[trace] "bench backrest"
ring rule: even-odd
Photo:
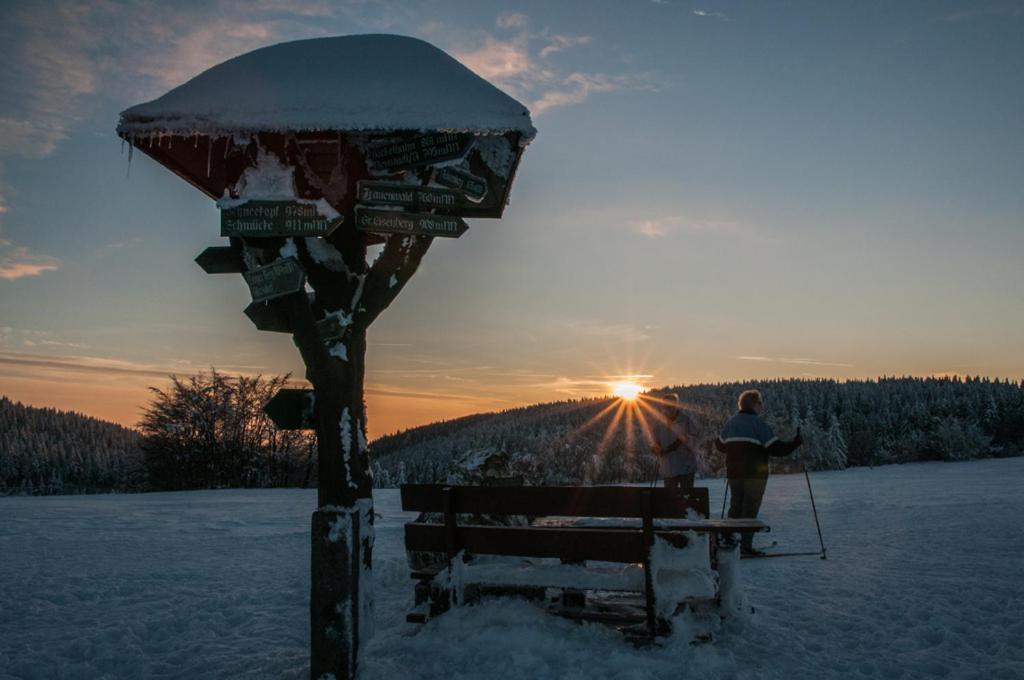
[[[618,562],[644,561],[654,537],[653,519],[685,519],[690,509],[707,517],[709,504],[707,488],[695,488],[685,496],[663,488],[607,486],[595,487],[489,487],[432,484],[428,485],[402,485],[401,490],[403,510],[444,514],[444,524],[413,522],[405,525],[405,541],[407,550],[446,553],[450,559],[462,548],[472,553],[532,557],[555,557],[570,561],[595,560]],[[459,514],[634,518],[642,519],[642,528],[632,529],[521,527],[460,525],[456,519]]]
[[[401,486],[402,509],[406,511],[442,513],[447,510],[467,514],[586,517],[655,518],[684,519],[691,508],[704,517],[709,517],[709,497],[707,488],[695,487],[685,497],[672,490],[660,488],[609,486],[576,487],[562,486],[520,486],[516,487],[464,486],[437,484],[407,484]],[[446,509],[445,489],[453,506]],[[647,497],[650,505],[647,511]]]

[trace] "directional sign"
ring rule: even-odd
[[[460,190],[467,195],[476,199],[482,199],[487,192],[487,183],[484,179],[465,171],[450,167],[445,167],[437,170],[435,177],[436,181],[445,186]]]
[[[244,313],[254,324],[258,330],[272,332],[292,333],[293,331],[289,316],[274,300],[266,302],[252,302],[245,308]]]
[[[315,428],[315,417],[314,410],[315,398],[312,390],[304,389],[285,388],[279,390],[263,407],[264,412],[279,429],[286,430],[311,429]]]
[[[457,238],[468,230],[468,225],[460,217],[440,215],[383,210],[357,206],[355,212],[356,225],[359,230],[378,233],[396,233]]]
[[[223,209],[221,213],[221,236],[260,237],[283,236],[327,236],[342,223],[343,217],[328,219],[323,216],[315,204],[284,201],[249,201],[236,207]]]
[[[231,273],[241,273],[244,269],[241,253],[233,247],[208,247],[195,258],[196,263],[208,274]]]
[[[305,273],[295,257],[287,257],[275,261],[265,266],[245,272],[243,275],[249,287],[254,302],[261,302],[281,297],[302,290],[305,283]]]
[[[466,153],[473,141],[473,137],[469,135],[449,133],[432,133],[410,139],[377,143],[369,146],[366,152],[366,158],[369,164],[378,169],[393,171],[408,169],[461,157]]]
[[[457,208],[476,205],[469,201],[464,193],[457,190],[417,186],[381,181],[364,181],[358,182],[358,200],[363,204],[409,207],[420,209],[429,209],[434,208],[446,211],[457,211]]]

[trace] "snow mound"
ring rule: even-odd
[[[121,135],[166,134],[226,134],[265,131],[350,131],[439,130],[485,134],[520,133],[529,141],[536,133],[526,107],[468,69],[445,52],[424,41],[406,36],[378,34],[331,37],[287,42],[254,50],[214,66],[155,100],[123,110],[118,131]]]

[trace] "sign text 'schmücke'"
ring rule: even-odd
[[[311,236],[327,236],[342,223],[343,218],[327,219],[319,211],[315,204],[284,201],[249,201],[236,207],[223,209],[221,213],[221,236],[228,237]]]

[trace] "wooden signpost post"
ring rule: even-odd
[[[435,237],[459,237],[469,228],[461,216],[500,218],[521,153],[535,133],[525,107],[476,76],[436,48],[413,38],[374,35],[339,37],[280,44],[229,60],[153,101],[122,111],[118,135],[222,205],[220,235],[231,238],[231,246],[208,248],[195,259],[207,273],[242,273],[253,297],[244,312],[260,330],[290,333],[303,361],[310,390],[282,389],[265,407],[279,428],[314,428],[317,440],[318,506],[312,517],[310,589],[310,678],[355,679],[361,641],[368,634],[372,592],[373,507],[364,392],[368,328],[395,299],[414,274]],[[360,113],[358,85],[353,92],[350,80],[375,92],[372,104]],[[424,84],[455,96],[439,96],[425,112],[422,94]],[[379,63],[370,76],[345,68],[348,63]],[[368,246],[384,243],[376,257],[368,262]],[[252,82],[259,82],[260,105],[253,103]]]

